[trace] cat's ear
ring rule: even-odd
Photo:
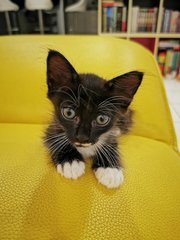
[[[133,97],[140,85],[143,77],[143,72],[133,71],[119,76],[111,80],[106,83],[106,88],[108,88],[111,93],[115,96],[119,97],[121,107],[126,110],[131,102],[133,98]]]
[[[71,85],[75,84],[75,81],[79,80],[77,79],[79,78],[77,73],[73,67],[67,59],[60,53],[56,51],[52,50],[50,50],[48,54],[47,61],[47,76],[48,94],[49,98],[56,90],[62,86],[66,86],[71,87]]]

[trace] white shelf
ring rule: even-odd
[[[137,33],[139,32],[135,33],[129,33],[129,36],[133,38],[156,38],[157,34],[156,33],[142,32]]]
[[[158,36],[160,38],[179,38],[180,40],[180,33],[159,33]]]
[[[128,37],[128,33],[119,33],[121,32],[117,33],[119,32],[113,33],[114,32],[110,33],[106,33],[102,32],[100,33],[99,34],[99,35],[106,36],[111,36],[118,37],[127,38]]]

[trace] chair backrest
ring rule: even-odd
[[[41,124],[49,122],[52,107],[46,96],[47,89],[46,84],[46,60],[48,49],[54,49],[59,51],[66,56],[78,72],[98,74],[106,79],[110,79],[127,72],[135,70],[143,71],[145,75],[142,83],[132,102],[131,107],[135,110],[134,121],[134,126],[131,133],[137,135],[151,138],[165,142],[176,147],[176,141],[170,113],[158,66],[152,54],[147,50],[138,44],[127,40],[94,36],[15,36],[13,37],[1,37],[0,40],[0,104],[0,122],[33,123]]]

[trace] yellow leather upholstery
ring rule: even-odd
[[[125,240],[156,240],[180,240],[180,156],[176,149],[176,139],[159,70],[152,55],[142,47],[129,41],[110,38],[82,36],[15,36],[15,37],[0,37],[0,163],[0,240],[28,239],[57,240]],[[48,154],[42,143],[42,136],[49,120],[52,108],[46,97],[46,85],[45,81],[46,67],[46,56],[49,48],[59,50],[70,60],[77,71],[82,72],[92,72],[109,79],[126,72],[134,70],[145,71],[143,82],[134,99],[131,107],[136,111],[134,119],[134,126],[131,133],[119,139],[119,144],[123,155],[125,171],[125,182],[121,188],[114,190],[109,190],[98,183],[91,169],[91,161],[87,160],[86,174],[77,180],[69,180],[60,176],[52,165]]]

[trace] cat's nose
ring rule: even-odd
[[[76,137],[76,142],[83,143],[89,143],[89,137],[83,134],[78,134]]]

